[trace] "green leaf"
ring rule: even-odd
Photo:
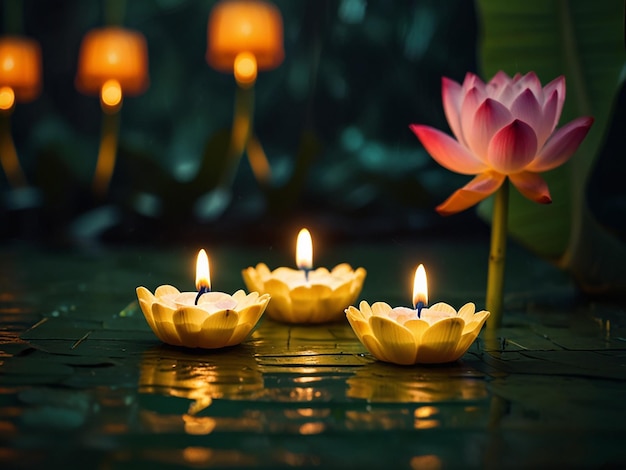
[[[538,254],[560,260],[568,250],[577,249],[575,239],[586,238],[578,233],[596,226],[590,219],[585,199],[585,191],[588,177],[603,142],[611,117],[613,104],[623,78],[620,74],[624,66],[624,3],[615,1],[561,0],[477,0],[479,16],[483,28],[480,55],[483,78],[490,79],[499,69],[511,74],[535,71],[544,85],[559,75],[566,76],[567,95],[559,127],[580,116],[589,115],[595,117],[595,123],[578,151],[566,165],[544,174],[549,185],[553,201],[551,205],[539,205],[525,199],[514,190],[511,195],[509,214],[509,229],[512,236]],[[491,213],[489,203],[479,206],[479,214],[488,221]]]

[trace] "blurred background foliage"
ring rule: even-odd
[[[136,0],[123,2],[123,26],[143,32],[149,47],[150,86],[146,93],[123,101],[118,159],[107,197],[94,198],[90,186],[96,161],[102,116],[98,97],[80,95],[74,85],[79,45],[85,32],[106,23],[107,2],[22,0],[21,33],[40,42],[43,60],[43,91],[37,100],[17,106],[11,119],[16,148],[30,186],[16,191],[1,174],[0,239],[34,239],[54,244],[83,241],[160,243],[202,239],[265,243],[292,238],[298,225],[312,226],[320,236],[337,240],[449,235],[453,237],[484,236],[489,229],[473,209],[449,218],[438,217],[433,208],[468,179],[441,168],[427,155],[407,126],[417,121],[448,131],[441,103],[441,76],[461,81],[467,71],[477,72],[477,54],[481,24],[474,3],[466,0],[418,0],[398,2],[357,0],[275,0],[284,20],[285,60],[279,68],[258,74],[253,126],[272,166],[272,180],[268,188],[259,187],[245,158],[241,161],[230,190],[231,196],[223,213],[205,202],[223,170],[236,86],[233,76],[215,71],[205,61],[207,19],[214,2],[190,0]],[[622,239],[626,238],[626,188],[621,179],[626,172],[624,133],[626,117],[624,89],[619,92],[605,141],[588,188],[590,205],[596,216]],[[5,8],[1,11],[5,32],[13,27]],[[544,84],[556,77],[540,77]]]

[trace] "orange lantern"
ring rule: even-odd
[[[0,39],[0,109],[5,110],[11,109],[15,101],[26,102],[31,101],[37,97],[41,89],[41,53],[39,43],[33,39],[16,36],[7,36]]]
[[[11,185],[15,187],[25,186],[27,182],[20,165],[10,129],[10,116],[16,101],[25,102],[31,101],[39,95],[41,88],[41,52],[38,42],[29,38],[17,36],[5,36],[0,39],[0,163]]]
[[[212,8],[208,22],[206,59],[209,65],[221,72],[233,73],[238,85],[236,95],[230,146],[227,155],[227,169],[221,176],[215,194],[221,194],[232,181],[240,159],[246,150],[251,167],[258,182],[263,186],[267,185],[271,178],[271,168],[261,145],[253,133],[252,114],[254,99],[253,90],[258,70],[269,70],[279,66],[284,58],[282,15],[276,6],[268,2],[260,0],[221,0]]]
[[[208,45],[206,55],[207,62],[216,69],[223,72],[233,72],[239,84],[244,86],[253,84],[256,78],[257,70],[267,70],[275,68],[282,63],[284,58],[283,37],[283,25],[281,13],[274,5],[260,0],[224,0],[215,5],[209,17],[207,39]]]
[[[76,84],[77,89],[84,94],[100,94],[103,110],[108,111],[114,111],[121,103],[122,95],[137,95],[143,93],[149,85],[147,44],[144,35],[138,32],[118,27],[106,27],[91,30],[84,37],[80,48]]]
[[[101,197],[106,192],[115,166],[119,121],[119,113],[124,95],[137,95],[143,93],[149,85],[147,43],[142,33],[118,27],[105,27],[90,30],[84,37],[80,48],[77,73],[75,82],[78,90],[86,94],[99,94],[104,117],[98,158],[93,183],[94,192]]]

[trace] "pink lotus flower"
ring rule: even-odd
[[[457,173],[477,176],[436,208],[441,215],[450,215],[471,207],[495,192],[508,177],[514,186],[527,198],[540,203],[551,203],[548,185],[538,173],[554,169],[567,161],[579,146],[593,123],[593,117],[582,117],[574,120],[555,131],[565,99],[565,78],[560,76],[542,88],[540,81],[533,71],[523,76],[517,74],[512,78],[500,70],[486,85],[479,77],[471,73],[467,74],[462,85],[448,78],[442,78],[442,93],[445,115],[456,140],[441,131],[428,126],[415,124],[409,125],[429,154],[442,166]]]

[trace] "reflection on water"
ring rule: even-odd
[[[139,382],[139,393],[157,394],[194,400],[189,406],[187,414],[193,416],[210,406],[214,399],[224,398],[234,400],[249,400],[257,398],[263,394],[263,377],[252,354],[243,347],[235,348],[222,351],[202,352],[188,351],[160,346],[146,352],[142,358]]]
[[[347,396],[353,398],[365,399],[371,402],[383,402],[396,403],[400,402],[421,403],[484,400],[488,395],[486,381],[482,374],[459,364],[452,364],[448,366],[430,367],[399,367],[376,362],[362,367],[351,377],[347,381],[348,387]]]
[[[411,459],[410,464],[411,469],[418,470],[438,470],[443,467],[443,463],[440,457],[436,455],[430,454],[428,455],[424,455],[416,456]]]

